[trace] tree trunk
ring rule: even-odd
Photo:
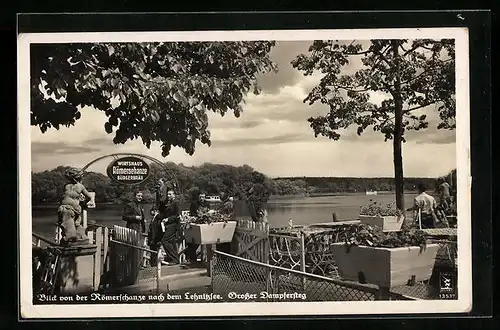
[[[397,208],[404,212],[405,208],[404,201],[404,179],[403,172],[402,149],[402,138],[403,132],[402,128],[403,110],[403,105],[401,93],[401,84],[400,69],[398,49],[399,47],[399,41],[393,39],[392,46],[394,52],[395,68],[395,91],[394,95],[395,107],[395,121],[393,143],[393,156],[395,179],[396,203]]]
[[[404,212],[405,207],[404,202],[404,179],[403,172],[402,149],[402,134],[401,126],[402,120],[401,116],[402,112],[402,106],[400,106],[400,115],[398,115],[397,104],[396,107],[396,111],[395,128],[393,144],[393,156],[394,168],[395,180],[396,202],[396,207]]]

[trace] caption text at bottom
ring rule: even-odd
[[[246,293],[230,292],[224,296],[219,294],[209,293],[192,293],[188,292],[181,294],[173,294],[167,293],[139,295],[119,294],[112,294],[92,293],[88,295],[51,295],[39,294],[36,299],[41,302],[113,302],[117,303],[150,302],[176,301],[199,302],[224,301],[245,301],[266,300],[270,299],[275,300],[306,300],[306,294],[294,292],[292,293],[271,293],[263,291],[259,293]]]

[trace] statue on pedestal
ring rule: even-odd
[[[82,212],[86,205],[92,198],[82,182],[83,171],[75,168],[70,168],[65,171],[65,176],[68,180],[64,188],[64,193],[62,197],[57,211],[58,215],[58,225],[62,230],[62,236],[61,245],[67,245],[89,243],[82,222]]]

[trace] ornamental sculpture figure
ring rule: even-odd
[[[62,237],[61,244],[67,244],[88,242],[82,222],[82,210],[92,198],[82,182],[83,172],[80,170],[75,168],[71,168],[65,171],[65,176],[68,180],[64,187],[64,192],[57,211],[58,215],[58,225],[62,230]]]

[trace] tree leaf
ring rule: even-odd
[[[190,97],[188,101],[189,102],[189,106],[192,107],[196,105],[197,103],[198,105],[199,100],[193,97]]]
[[[174,94],[173,96],[176,101],[182,104],[182,106],[189,106],[189,102],[188,100],[180,90],[177,90]]]
[[[172,70],[176,73],[178,73],[182,71],[182,65],[178,64],[177,62],[176,64],[172,66]]]
[[[108,122],[106,122],[105,125],[105,129],[106,133],[110,134],[111,132],[112,134],[112,125]]]

